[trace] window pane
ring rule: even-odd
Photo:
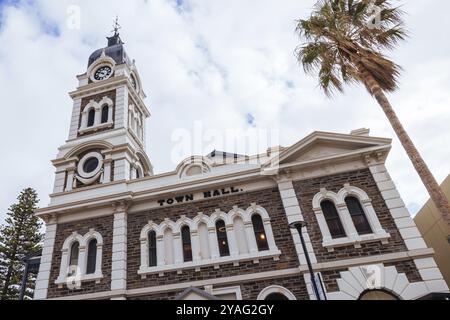
[[[102,109],[101,123],[105,123],[108,122],[109,110],[109,108],[106,104]]]
[[[190,230],[188,226],[184,226],[181,231],[182,240],[183,248],[183,252],[184,262],[187,262],[192,261],[192,256],[191,241]]]
[[[96,268],[97,248],[97,241],[96,239],[92,239],[89,243],[88,248],[88,252],[87,265],[86,272],[87,274],[91,274],[95,273]]]
[[[89,111],[88,118],[88,122],[87,126],[90,127],[94,125],[95,119],[95,111],[96,110],[92,109]]]
[[[156,234],[154,231],[150,231],[148,235],[149,247],[149,265],[150,267],[157,266],[157,259],[156,238]]]
[[[345,200],[347,206],[358,234],[362,235],[367,234],[371,234],[372,230],[360,202],[357,198],[353,197],[347,197]]]
[[[78,242],[74,242],[71,247],[70,253],[69,264],[69,276],[76,274],[76,269],[78,265],[79,249],[79,244]]]
[[[92,172],[97,168],[99,164],[99,160],[95,157],[93,157],[86,160],[83,166],[83,170],[87,173],[91,173]]]
[[[346,234],[339,216],[336,207],[334,203],[328,200],[321,202],[321,208],[328,226],[332,238],[339,238],[346,237]]]
[[[230,255],[226,230],[226,228],[225,224],[223,220],[220,220],[216,222],[216,229],[217,237],[218,241],[219,251],[221,257]]]
[[[269,250],[269,248],[263,223],[261,216],[257,214],[256,214],[252,216],[252,222],[255,235],[258,248],[259,251],[262,251]]]

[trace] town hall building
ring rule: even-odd
[[[240,155],[215,151],[208,155],[194,155],[184,160],[171,172],[154,175],[152,163],[146,153],[146,121],[150,116],[143,83],[135,63],[126,52],[117,30],[106,46],[90,55],[86,72],[78,76],[79,86],[70,95],[74,102],[68,139],[52,162],[56,170],[50,205],[35,212],[47,225],[34,299],[138,300],[151,299],[304,300],[317,299],[313,284],[320,286],[320,299],[336,300],[351,299],[418,299],[434,293],[448,293],[448,288],[433,258],[434,251],[425,244],[384,164],[392,146],[390,139],[369,136],[369,130],[357,130],[349,134],[315,132],[288,147],[270,148],[264,154]],[[306,253],[298,232],[289,225],[296,222],[307,222],[302,231]],[[317,276],[313,283],[306,258]]]

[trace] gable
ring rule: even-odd
[[[316,132],[281,152],[279,159],[279,164],[303,162],[326,159],[332,157],[355,153],[356,152],[363,152],[380,147],[390,147],[391,140],[389,139],[350,135],[326,133],[322,132]]]
[[[347,153],[375,145],[349,144],[327,141],[318,141],[305,148],[294,153],[287,158],[283,159],[282,163],[315,160],[317,160],[333,156]]]

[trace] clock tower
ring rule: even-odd
[[[145,152],[145,121],[150,115],[149,111],[144,102],[145,96],[139,74],[134,61],[129,58],[116,26],[113,36],[107,38],[107,46],[97,50],[90,55],[86,72],[77,77],[79,82],[78,88],[69,94],[73,100],[73,108],[69,136],[65,144],[59,148],[58,158],[52,161],[56,169],[56,176],[54,186],[54,193],[60,193],[69,192],[75,189],[90,187],[100,184],[137,179],[153,174],[152,166]]]

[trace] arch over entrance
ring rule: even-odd
[[[281,286],[274,285],[272,286],[267,287],[261,291],[257,298],[257,300],[296,300],[295,296],[292,292],[285,288]]]
[[[400,300],[400,298],[395,294],[387,290],[383,289],[376,289],[372,290],[367,290],[362,293],[358,299],[359,300]]]

